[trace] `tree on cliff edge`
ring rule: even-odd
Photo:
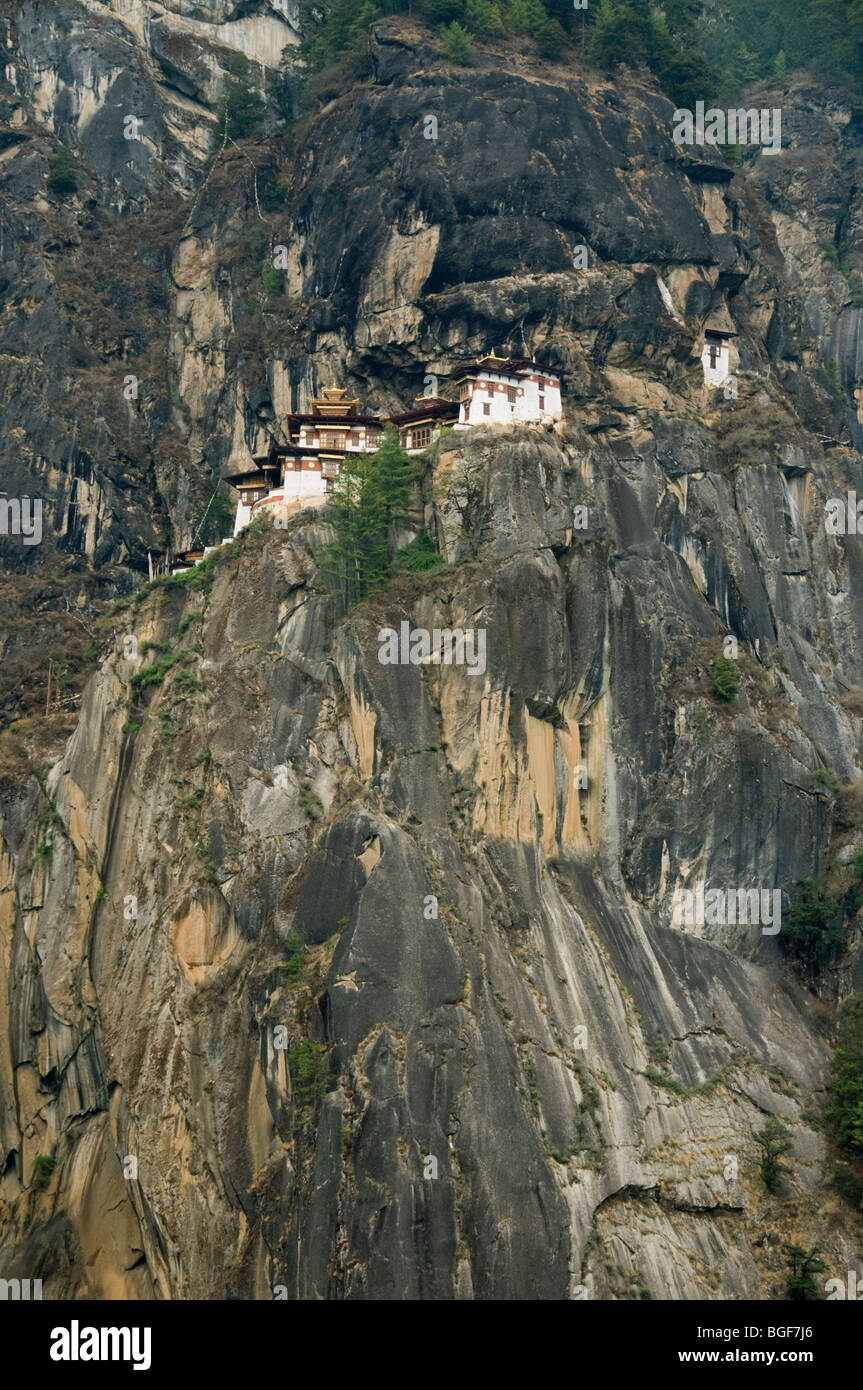
[[[252,67],[247,58],[237,53],[231,59],[228,75],[225,80],[219,107],[219,134],[235,140],[249,137],[262,125],[266,116],[266,103],[254,84]]]
[[[331,589],[341,597],[349,609],[385,584],[391,571],[389,556],[391,531],[405,522],[413,474],[410,458],[401,446],[395,426],[387,425],[377,453],[346,457],[332,491],[326,517],[335,532],[335,538],[322,555],[322,568]]]

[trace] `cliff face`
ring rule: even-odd
[[[276,7],[177,4],[143,27],[95,5],[6,7],[7,35],[30,54],[5,81],[22,138],[5,160],[7,233],[22,287],[5,312],[2,366],[15,485],[50,494],[55,543],[119,572],[172,524],[182,540],[216,477],[278,435],[284,413],[335,374],[373,410],[403,409],[429,376],[490,345],[550,358],[566,370],[565,428],[449,437],[437,448],[414,501],[448,568],[401,578],[349,617],[339,616],[314,571],[320,523],[249,532],[190,586],[159,587],[122,613],[62,759],[4,804],[0,896],[0,1251],[5,1276],[41,1274],[49,1297],[292,1298],[727,1298],[783,1296],[783,1241],[822,1245],[831,1275],[861,1266],[859,1220],[826,1180],[835,1157],[821,1121],[837,1000],[863,983],[859,936],[818,1000],[795,981],[774,937],[753,926],[673,922],[675,888],[784,889],[861,840],[854,793],[836,798],[811,777],[820,768],[856,784],[863,705],[863,580],[856,538],[825,534],[824,501],[863,483],[852,388],[856,312],[821,244],[840,224],[853,262],[858,134],[840,105],[790,93],[786,152],[733,172],[715,153],[672,146],[669,103],[645,86],[541,66],[501,48],[467,73],[438,63],[419,30],[382,24],[373,39],[376,80],[338,99],[299,133],[226,149],[205,178],[199,169],[215,90],[205,79],[246,20],[262,46]],[[114,44],[168,134],[128,160],[83,135],[126,104],[107,102]],[[381,664],[379,631],[411,627],[483,629],[487,667]],[[79,135],[88,188],[62,211],[43,199],[48,126]],[[730,312],[741,358],[736,399],[705,390],[698,358],[705,321]],[[785,1195],[764,1189],[758,1135],[775,1115],[792,1142]],[[726,709],[710,697],[709,663],[736,636],[741,693]],[[274,245],[289,248],[282,294],[265,300],[259,270]],[[146,359],[139,400],[124,402],[122,379]],[[78,392],[94,402],[85,449]],[[85,521],[67,522],[72,488]]]

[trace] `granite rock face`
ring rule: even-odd
[[[783,1241],[822,1245],[831,1276],[861,1265],[859,1218],[827,1182],[835,1157],[822,1121],[837,1001],[861,983],[860,929],[817,1000],[791,973],[776,935],[756,924],[675,921],[675,889],[779,890],[856,843],[828,783],[857,784],[863,685],[863,579],[856,537],[825,534],[825,501],[863,483],[847,354],[838,387],[820,367],[847,329],[829,263],[788,236],[777,210],[813,137],[803,118],[782,156],[733,171],[714,153],[673,147],[669,102],[633,79],[610,82],[497,54],[467,73],[442,65],[409,23],[379,25],[372,40],[376,76],[297,131],[226,149],[205,179],[200,167],[231,26],[250,16],[287,24],[274,6],[181,4],[138,29],[105,5],[5,7],[6,42],[31,47],[2,90],[21,137],[4,163],[9,284],[0,361],[13,485],[45,490],[56,546],[121,569],[130,589],[148,543],[187,536],[217,477],[277,436],[283,416],[334,374],[373,410],[402,409],[432,376],[481,349],[527,351],[566,370],[565,425],[448,437],[438,444],[414,497],[415,523],[434,536],[447,568],[404,577],[349,616],[337,610],[314,565],[327,532],[313,516],[282,530],[251,529],[192,587],[158,588],[122,613],[62,760],[3,806],[0,887],[0,1272],[45,1280],[45,1297],[262,1298],[770,1298],[784,1295]],[[127,164],[96,119],[122,41],[125,79],[153,106],[154,139]],[[410,628],[482,630],[483,663],[382,664],[380,631]],[[706,390],[699,361],[704,323],[721,310],[738,328],[737,396]],[[85,172],[79,198],[58,209],[44,197],[44,174],[58,135],[78,143]],[[786,1192],[765,1190],[758,1137],[771,1116],[787,1127]],[[710,665],[734,637],[741,691],[728,707],[712,698]],[[289,251],[282,293],[267,300],[248,266],[282,243]],[[798,104],[819,129],[834,108],[805,91]],[[128,372],[147,384],[135,402],[121,395]],[[133,681],[161,659],[162,679]]]

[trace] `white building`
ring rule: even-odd
[[[301,509],[323,503],[348,453],[376,452],[386,423],[396,424],[402,446],[410,453],[421,453],[449,424],[458,429],[492,424],[502,426],[556,421],[562,417],[560,373],[538,365],[531,359],[498,358],[494,353],[456,369],[450,376],[458,398],[418,397],[413,410],[386,419],[358,414],[358,401],[333,384],[312,401],[310,414],[291,414],[287,421],[288,444],[272,444],[267,456],[254,459],[252,467],[225,478],[239,494],[233,535],[238,534],[254,516],[264,513],[281,520]]]
[[[722,386],[737,365],[737,350],[732,341],[737,335],[727,312],[721,312],[719,315],[711,318],[705,328],[705,341],[701,356],[705,382],[708,386],[715,387]]]
[[[498,358],[493,352],[478,361],[464,365],[451,374],[451,381],[457,384],[460,413],[455,428],[460,429],[481,425],[506,425],[555,421],[562,417],[560,373],[541,366],[529,359]]]

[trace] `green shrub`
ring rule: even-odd
[[[161,656],[160,660],[143,669],[132,677],[130,684],[132,695],[138,697],[144,689],[160,684],[169,670],[174,666],[179,659],[176,655]]]
[[[643,1073],[646,1079],[652,1084],[660,1087],[674,1094],[681,1095],[687,1095],[687,1088],[675,1077],[660,1072],[654,1068],[648,1066]]]
[[[51,1155],[37,1154],[34,1158],[32,1172],[32,1186],[37,1190],[44,1190],[48,1185],[56,1166],[56,1158],[53,1151]]]
[[[182,691],[189,691],[202,690],[206,688],[205,683],[196,677],[193,671],[187,668],[183,668],[176,674],[175,683],[176,688]]]
[[[284,205],[288,191],[288,183],[286,179],[279,178],[265,188],[261,195],[261,205],[265,211],[276,212]]]
[[[828,1103],[826,1118],[833,1131],[838,1147],[848,1157],[859,1157],[863,1152],[863,992],[850,995],[843,1009],[840,1023],[839,1044],[834,1055],[828,1090]]]
[[[179,589],[197,591],[208,589],[213,581],[217,561],[228,547],[224,547],[220,552],[207,557],[189,569],[175,575],[161,576],[148,583],[143,584],[134,597],[136,606],[152,593],[157,591],[161,593],[174,591]]]
[[[839,786],[839,780],[836,774],[832,770],[825,768],[819,768],[810,772],[810,780],[814,785],[827,790],[836,790]]]
[[[303,1109],[316,1107],[330,1088],[329,1056],[325,1045],[304,1039],[288,1046],[287,1059],[296,1106]]]
[[[185,634],[192,622],[203,619],[205,612],[205,608],[201,608],[184,615],[180,622],[177,632],[178,637]]]
[[[302,781],[299,786],[298,797],[298,804],[308,819],[318,819],[323,813],[323,805],[308,781]]]
[[[28,867],[32,870],[40,860],[46,860],[50,863],[53,853],[53,844],[51,840],[44,839],[37,848],[30,862]]]
[[[842,902],[829,893],[824,875],[817,878],[802,879],[795,883],[789,908],[784,916],[779,940],[782,948],[801,968],[802,973],[813,982],[825,969],[841,957],[847,947],[847,934],[844,927]]]
[[[421,572],[435,569],[445,563],[443,557],[437,553],[430,538],[426,533],[422,532],[418,535],[398,553],[395,564],[395,568],[412,572]]]
[[[303,940],[301,934],[296,928],[292,928],[285,941],[285,953],[282,968],[288,980],[294,982],[298,979],[302,965]]]
[[[265,272],[263,282],[263,292],[266,298],[272,298],[282,293],[283,285],[283,272],[273,265],[269,265]]]
[[[714,660],[711,668],[713,676],[711,687],[711,693],[720,702],[729,703],[734,700],[738,692],[740,684],[739,675],[734,662],[723,655],[718,655]]]
[[[863,1207],[863,1183],[847,1164],[839,1163],[835,1168],[831,1178],[831,1184],[844,1198],[858,1207]]]
[[[212,858],[206,846],[202,841],[198,841],[195,847],[198,858],[203,866],[207,881],[215,885],[218,883],[218,867]]]

